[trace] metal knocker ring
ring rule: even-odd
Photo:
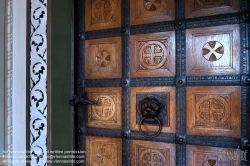
[[[140,120],[139,125],[139,130],[142,135],[148,138],[155,138],[156,137],[161,133],[162,127],[161,123],[157,117],[154,117],[154,119],[158,122],[159,126],[159,128],[157,132],[158,133],[156,133],[153,135],[148,135],[144,134],[141,128],[141,126],[142,122],[147,118],[145,117],[144,117]]]

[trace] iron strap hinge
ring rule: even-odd
[[[74,98],[70,100],[70,104],[71,106],[75,106],[76,104],[80,103],[84,105],[91,104],[97,104],[97,101],[95,100],[91,101],[85,98],[79,97],[76,95],[71,96]]]

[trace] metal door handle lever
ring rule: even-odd
[[[88,104],[97,104],[97,101],[93,100],[95,101],[90,101],[87,99],[80,97],[79,97],[76,95],[71,96],[74,98],[70,100],[70,105],[73,106],[77,104],[77,103],[81,103],[85,105]]]

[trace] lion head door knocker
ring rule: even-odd
[[[163,108],[163,104],[158,101],[157,99],[153,98],[145,97],[140,103],[140,110],[142,115],[142,119],[139,122],[139,130],[142,135],[146,137],[151,137],[153,138],[157,136],[161,133],[162,127],[162,125],[158,118],[158,116],[162,108]],[[144,121],[147,121],[145,120],[151,121],[153,121],[152,120],[157,122],[159,127],[158,132],[153,135],[147,135],[142,131],[141,126]]]

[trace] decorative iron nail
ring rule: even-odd
[[[250,82],[250,78],[248,77],[244,80],[248,83]]]
[[[182,80],[178,80],[178,83],[181,84],[184,82]]]

